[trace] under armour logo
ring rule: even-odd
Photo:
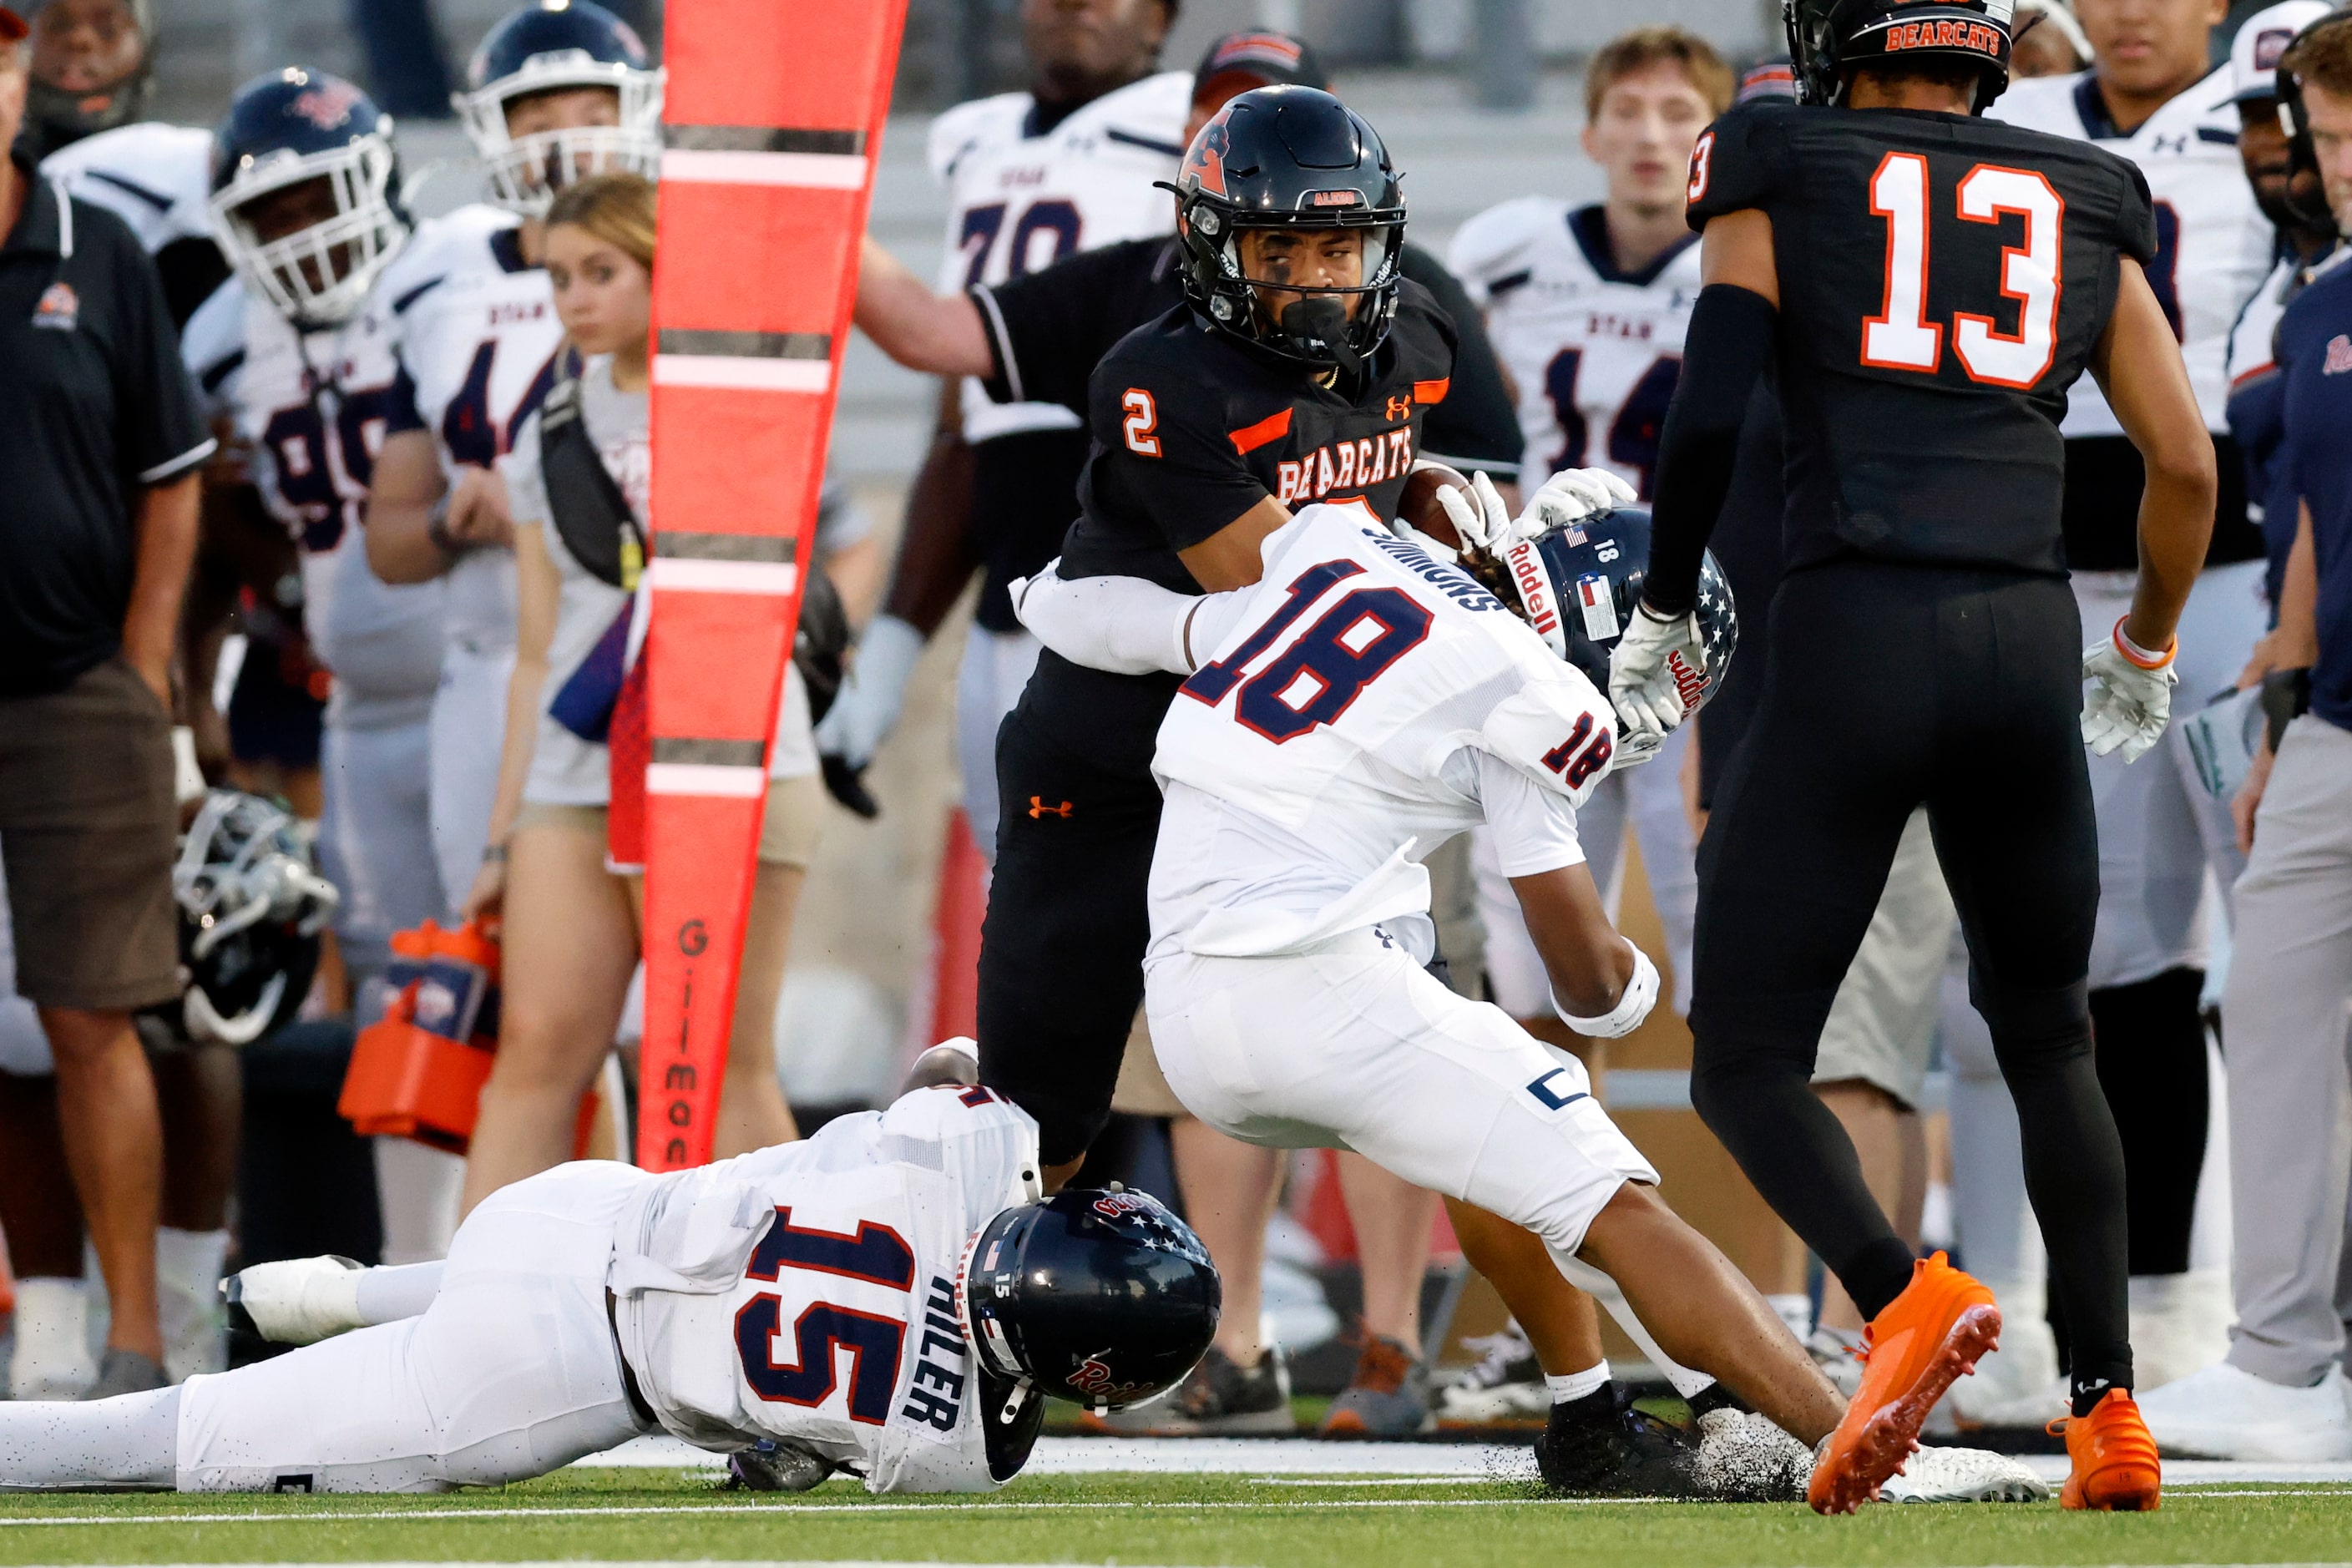
[[[2188,153],[2189,138],[2186,133],[2174,136],[2157,135],[2151,139],[2151,152],[2158,155],[2168,154],[2179,155]]]
[[[1404,422],[1412,416],[1412,399],[1407,395],[1399,394],[1390,395],[1387,400],[1387,418],[1393,422]]]
[[[1032,795],[1028,814],[1034,819],[1039,819],[1049,814],[1066,819],[1072,816],[1075,804],[1066,800],[1056,805],[1047,805],[1039,795]]]

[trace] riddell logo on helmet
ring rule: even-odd
[[[1668,668],[1686,712],[1696,708],[1706,684],[1703,674],[1691,668],[1678,651],[1668,656]]]
[[[1531,543],[1523,541],[1511,546],[1505,558],[1530,623],[1536,631],[1549,638],[1558,636],[1559,622],[1550,584]]]
[[[1150,1205],[1145,1200],[1134,1194],[1122,1192],[1106,1194],[1095,1200],[1090,1206],[1106,1218],[1116,1219],[1125,1215],[1145,1211]]]
[[[2000,53],[1998,30],[1979,22],[1940,20],[1911,22],[1889,27],[1885,34],[1884,52],[1890,53],[1916,48],[1957,48],[1995,57]]]

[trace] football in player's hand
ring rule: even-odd
[[[1448,547],[1459,551],[1464,544],[1452,520],[1437,499],[1439,491],[1451,489],[1464,491],[1475,508],[1475,500],[1467,495],[1472,486],[1465,475],[1446,465],[1425,461],[1417,463],[1408,476],[1399,501],[1398,519]]]

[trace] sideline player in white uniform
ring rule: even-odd
[[[1586,73],[1583,150],[1607,174],[1605,201],[1582,207],[1543,196],[1517,197],[1474,216],[1455,236],[1447,263],[1486,309],[1488,331],[1517,387],[1526,449],[1521,479],[1529,489],[1559,469],[1598,465],[1621,477],[1646,499],[1661,425],[1680,369],[1682,342],[1700,285],[1696,238],[1684,221],[1687,162],[1699,132],[1732,101],[1733,73],[1708,43],[1677,26],[1647,26],[1622,36],[1597,52]],[[1687,1011],[1696,886],[1694,838],[1679,778],[1688,737],[1674,736],[1656,767],[1604,780],[1579,816],[1593,877],[1614,908],[1628,821],[1640,840],[1645,874],[1665,931],[1676,1012]],[[1527,935],[1486,831],[1472,837],[1490,981],[1497,1004],[1541,1037],[1570,1045],[1549,1012],[1543,966]]]
[[[1025,1463],[1048,1395],[1116,1406],[1150,1397],[1174,1382],[1208,1344],[1220,1299],[1214,1268],[1183,1223],[1141,1194],[1074,1190],[1040,1200],[1034,1122],[991,1090],[951,1084],[913,1090],[885,1110],[840,1117],[808,1140],[663,1176],[607,1161],[570,1163],[501,1189],[468,1215],[446,1263],[362,1271],[324,1258],[257,1267],[236,1281],[242,1306],[271,1338],[324,1342],[182,1388],[90,1404],[0,1404],[0,1490],[103,1486],[201,1491],[433,1491],[525,1479],[657,1429],[720,1453],[755,1447],[754,1483],[801,1489],[845,1469],[876,1492],[987,1492]]]
[[[1153,182],[1173,179],[1192,87],[1189,72],[1151,70],[1175,6],[1167,0],[1123,0],[1087,10],[1032,3],[1024,9],[1032,89],[970,101],[945,111],[931,125],[927,162],[950,203],[939,289],[950,295],[1037,271],[1076,251],[1171,232],[1173,205]],[[1090,445],[1079,417],[1055,403],[993,403],[975,378],[943,382],[939,432],[907,506],[907,531],[882,611],[863,632],[854,669],[816,734],[820,750],[862,770],[897,721],[915,661],[980,565],[985,577],[957,681],[957,743],[966,813],[977,847],[993,861],[998,808],[994,752],[998,727],[1026,685],[1039,648],[1011,613],[1006,585],[1053,555],[1076,510],[1076,482]]]
[[[2190,1271],[2190,1229],[2208,1126],[2207,1047],[2199,1008],[2209,955],[2202,907],[2210,868],[2224,905],[2242,864],[2226,805],[2202,789],[2182,736],[2172,734],[2147,766],[2127,766],[2117,754],[2089,759],[2099,835],[2101,895],[2088,979],[2104,1084],[2124,1140],[2131,1213],[2132,1334],[2141,1386],[2152,1388],[2220,1357],[2227,1321],[2227,1281],[2218,1270]],[[2214,440],[2221,480],[2212,545],[2182,617],[2181,701],[2193,709],[2232,685],[2265,626],[2263,539],[2247,514],[2244,468],[2227,425],[2231,330],[2273,263],[2275,240],[2241,165],[2233,68],[2209,68],[2208,31],[2224,16],[2224,0],[2082,0],[2075,9],[2095,61],[2087,72],[2014,82],[1987,110],[1992,119],[2095,143],[2137,165],[2154,199],[2159,249],[2146,272],[2179,339],[2192,389]],[[2067,555],[2087,637],[2114,624],[2127,611],[2137,579],[2141,465],[2098,388],[2084,377],[2070,394],[2063,521]]]
[[[469,205],[424,225],[380,281],[372,309],[386,313],[402,372],[372,490],[367,531],[369,563],[385,582],[408,584],[445,575],[446,647],[431,718],[431,811],[436,855],[445,897],[454,904],[472,885],[486,850],[514,650],[516,608],[511,522],[496,464],[553,383],[563,340],[543,261],[542,216],[558,184],[610,167],[656,174],[662,81],[633,32],[592,0],[538,0],[494,26],[472,58],[458,105],[494,195],[492,203]]]
[[[360,528],[369,483],[393,407],[398,369],[384,314],[364,309],[371,287],[406,242],[409,227],[397,205],[398,170],[387,117],[352,85],[328,74],[289,68],[240,89],[219,134],[219,185],[212,202],[222,245],[238,268],[242,286],[208,300],[197,321],[223,317],[235,350],[197,367],[198,380],[232,410],[238,433],[256,451],[255,476],[267,503],[299,545],[307,633],[334,680],[321,751],[325,807],[319,843],[326,874],[344,898],[337,935],[356,981],[383,969],[392,932],[443,913],[447,902],[435,871],[427,803],[428,711],[440,670],[440,584],[389,587],[369,572]]]

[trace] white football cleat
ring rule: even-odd
[[[2268,1462],[2311,1462],[2352,1460],[2352,1385],[2336,1370],[2314,1388],[2295,1388],[2269,1382],[2224,1361],[2154,1390],[2137,1399],[2144,1419],[2164,1455]]]
[[[1451,1384],[1439,1391],[1437,1415],[1441,1421],[1467,1425],[1543,1418],[1549,1415],[1552,1397],[1529,1342],[1514,1319],[1496,1333],[1464,1340],[1465,1346],[1480,1351],[1480,1359]]]
[[[1887,1480],[1881,1489],[1881,1501],[1905,1503],[2032,1502],[2048,1500],[2051,1489],[2021,1461],[2009,1456],[1969,1448],[1926,1447],[1912,1453],[1900,1472]]]
[[[1733,1408],[1709,1410],[1696,1420],[1697,1447],[1692,1465],[1693,1479],[1703,1496],[1723,1501],[1768,1502],[1802,1501],[1815,1461],[1815,1451],[1762,1415]]]
[[[2129,1280],[2129,1342],[2133,1350],[2136,1389],[2152,1392],[2218,1363],[2230,1347],[2229,1330],[2235,1318],[2229,1277],[2222,1269],[2204,1269],[2167,1276],[2133,1276]]]
[[[219,1284],[232,1326],[244,1328],[274,1343],[307,1345],[366,1325],[357,1308],[357,1279],[365,1267],[350,1258],[332,1255],[254,1264]]]

